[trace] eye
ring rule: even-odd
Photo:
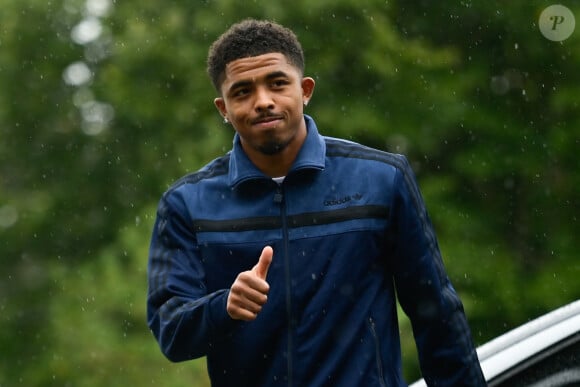
[[[248,89],[250,88],[241,88],[236,90],[231,94],[235,97],[242,97],[248,94],[250,90]]]
[[[272,86],[278,88],[282,87],[288,84],[289,82],[285,79],[276,79],[272,81]]]

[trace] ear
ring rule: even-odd
[[[307,104],[312,97],[314,90],[315,86],[315,82],[313,78],[309,77],[304,77],[301,82],[301,84],[303,92],[303,100],[304,104]]]
[[[221,97],[219,97],[214,99],[214,104],[220,113],[224,118],[227,118],[227,110],[226,108],[224,99]]]

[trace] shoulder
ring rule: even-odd
[[[399,170],[404,173],[408,171],[409,167],[409,164],[405,155],[392,153],[363,145],[355,142],[343,139],[325,136],[323,136],[326,146],[326,157],[334,157],[356,159],[363,161],[370,161],[377,162],[389,165]]]
[[[199,184],[207,180],[219,178],[227,175],[229,168],[230,153],[226,154],[213,160],[198,170],[183,176],[177,180],[169,187],[165,193],[167,195],[183,187]]]

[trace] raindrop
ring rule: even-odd
[[[83,119],[83,132],[88,135],[97,135],[107,128],[114,116],[114,108],[108,104],[95,101],[89,101],[81,106],[81,112]]]
[[[112,4],[110,0],[87,0],[86,4],[86,8],[89,14],[98,17],[103,17],[108,15],[112,7]]]
[[[92,77],[92,73],[87,64],[81,61],[70,64],[64,71],[63,76],[64,81],[68,84],[74,86],[78,86],[83,85],[91,81]]]
[[[84,45],[93,41],[99,38],[102,32],[103,28],[101,22],[98,18],[94,17],[89,17],[83,20],[72,29],[71,33],[71,37],[74,42],[81,45]]]

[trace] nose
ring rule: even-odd
[[[257,112],[262,112],[268,110],[273,110],[275,105],[272,94],[266,88],[260,87],[256,90],[255,104],[255,108]]]

